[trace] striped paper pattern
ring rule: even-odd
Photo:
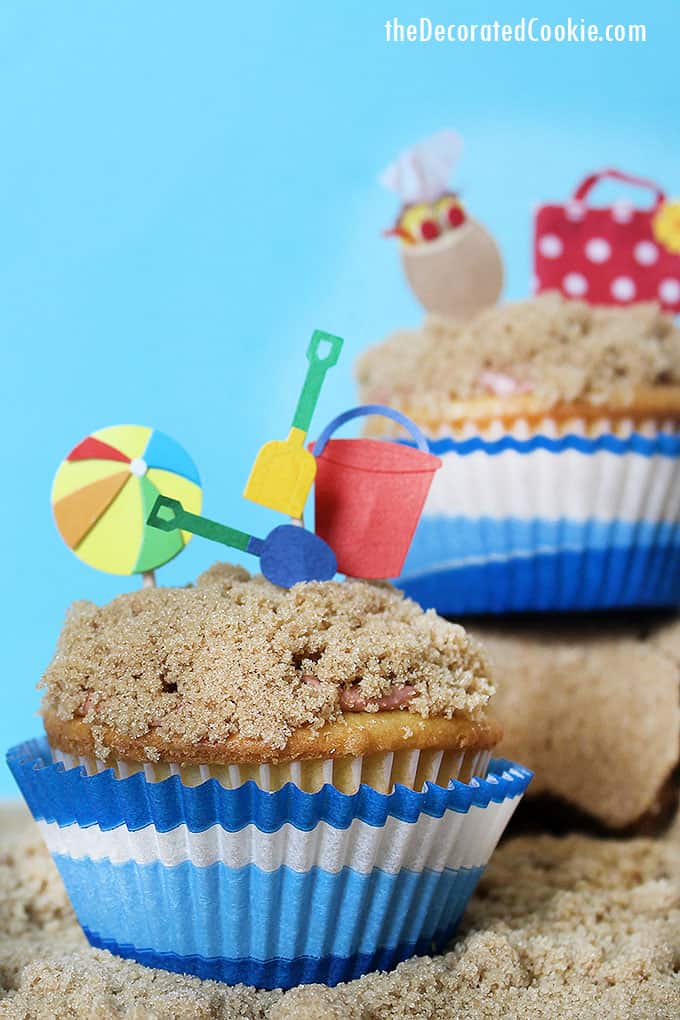
[[[422,793],[398,786],[388,795],[363,786],[351,797],[328,786],[311,795],[290,784],[272,794],[249,782],[236,789],[226,789],[213,778],[198,786],[184,786],[179,775],[150,783],[141,772],[118,780],[111,768],[90,776],[82,766],[68,769],[53,760],[46,740],[28,742],[10,751],[7,759],[58,867],[82,927],[91,943],[147,964],[232,982],[241,981],[263,987],[289,987],[301,981],[345,981],[374,967],[390,967],[410,955],[440,947],[449,939],[485,866],[531,778],[531,772],[504,760],[492,761],[487,776],[464,784],[454,780],[446,788],[427,783]]]

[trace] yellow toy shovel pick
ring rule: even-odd
[[[309,365],[287,440],[267,442],[259,451],[243,494],[247,499],[294,518],[301,518],[306,501],[316,473],[316,459],[304,446],[307,434],[327,371],[337,363],[343,343],[341,338],[320,330],[314,330],[306,355]],[[329,344],[326,356],[320,356],[321,344]]]

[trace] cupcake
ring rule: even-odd
[[[71,608],[53,660],[42,679],[45,737],[10,751],[9,764],[55,859],[89,943],[152,966],[268,988],[318,981],[333,984],[444,946],[450,937],[482,872],[532,773],[490,755],[502,732],[487,713],[494,688],[484,650],[459,627],[423,610],[387,585],[353,580],[302,584],[285,591],[236,567],[217,565],[188,588],[147,588],[119,597],[102,608],[81,601]]]
[[[356,367],[362,400],[388,403],[409,415],[425,432],[444,465],[435,476],[399,585],[422,604],[446,614],[487,613],[533,610],[577,610],[630,606],[670,606],[680,604],[680,329],[652,303],[620,308],[593,307],[552,294],[485,310],[465,324],[430,316],[420,329],[399,332],[365,353]],[[369,420],[373,434],[390,429],[381,419]]]

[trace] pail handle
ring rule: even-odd
[[[320,457],[335,430],[348,421],[358,417],[373,415],[378,415],[386,417],[400,424],[408,431],[418,447],[422,452],[430,453],[426,437],[416,424],[408,416],[395,409],[384,405],[371,404],[354,407],[342,413],[335,418],[325,427],[315,443],[312,452],[315,457]]]
[[[665,193],[654,181],[625,173],[613,168],[604,168],[585,178],[575,190],[572,196],[573,201],[584,202],[595,185],[604,179],[611,179],[626,183],[636,187],[644,188],[654,192],[654,204],[651,211],[656,211],[665,200]]]

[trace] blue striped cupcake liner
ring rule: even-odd
[[[650,435],[634,431],[624,437],[605,432],[595,436],[534,434],[527,439],[508,434],[492,440],[478,435],[463,439],[446,437],[429,441],[430,448],[444,463],[434,480],[398,585],[414,600],[445,615],[455,615],[533,611],[571,611],[636,607],[671,607],[680,605],[680,434],[676,431],[650,429]]]
[[[121,780],[111,768],[95,773],[54,761],[46,739],[25,742],[8,752],[8,764],[52,854],[89,943],[149,966],[270,989],[317,981],[333,985],[375,969],[389,969],[408,956],[440,950],[451,937],[492,852],[532,777],[530,771],[505,760],[493,760],[486,777],[442,786],[427,783],[420,793],[398,785],[387,795],[363,785],[351,796],[329,786],[309,794],[290,784],[268,793],[251,781],[229,790],[212,778],[195,787],[184,785],[179,775],[152,782],[141,771]]]

